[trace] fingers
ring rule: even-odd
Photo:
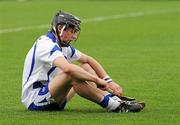
[[[96,84],[102,88],[106,87],[107,83],[103,80],[99,78],[98,77]]]
[[[123,95],[123,91],[121,87],[119,87],[119,96],[122,96]]]
[[[122,94],[122,90],[118,89],[117,88],[114,92],[114,94],[118,96],[122,96],[123,92]]]
[[[108,83],[108,84],[103,80],[101,78],[100,82],[101,80],[101,84],[100,88],[103,90],[110,91],[108,92],[115,94],[113,95],[122,96],[123,95],[123,91],[121,87],[117,84],[113,82],[112,83]]]
[[[113,85],[115,86],[111,86],[111,88],[113,92],[112,92],[114,95],[121,96],[123,95],[123,91],[121,87],[118,85]]]

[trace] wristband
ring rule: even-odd
[[[108,83],[112,82],[113,80],[109,77],[111,76],[106,75],[108,76],[106,76],[102,79],[104,80]]]

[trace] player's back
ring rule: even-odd
[[[55,58],[59,56],[63,56],[63,55],[60,49],[57,44],[58,43],[53,42],[49,37],[45,36],[41,36],[34,44],[27,54],[26,57],[24,65],[22,83],[22,102],[25,103],[30,103],[31,99],[28,101],[30,97],[34,94],[31,93],[36,93],[36,91],[33,86],[35,82],[40,81],[43,83],[46,81],[50,80],[59,70],[53,67],[52,63]],[[54,70],[53,72],[52,74],[52,70]]]
[[[80,52],[71,46],[65,47],[64,47],[61,49],[56,41],[55,37],[52,32],[50,32],[46,35],[42,36],[35,42],[33,46],[29,51],[27,55],[25,60],[23,73],[22,86],[22,101],[23,103],[27,103],[28,101],[28,105],[32,100],[31,99],[33,94],[36,94],[36,88],[35,90],[33,86],[35,82],[40,82],[43,84],[47,83],[48,82],[61,72],[61,69],[57,68],[58,67],[53,66],[53,63],[54,59],[60,56],[63,57],[65,57],[69,62],[76,61],[80,58],[81,54],[81,52]]]

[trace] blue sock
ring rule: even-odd
[[[108,106],[109,98],[111,98],[107,95],[105,97],[104,95],[102,102],[101,100],[100,104],[102,107],[107,107]]]

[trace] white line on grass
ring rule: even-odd
[[[129,18],[132,17],[132,18],[135,17],[139,17],[147,15],[152,15],[171,13],[180,12],[180,10],[175,10],[167,9],[165,10],[158,10],[143,12],[136,12],[124,13],[116,15],[108,16],[100,16],[93,18],[86,19],[82,19],[83,24],[84,23],[99,22],[108,20],[119,19]],[[42,24],[44,25],[29,26],[25,27],[21,27],[6,29],[0,29],[0,34],[2,34],[14,32],[18,32],[27,30],[38,29],[42,29],[50,27],[50,25],[48,24]]]

